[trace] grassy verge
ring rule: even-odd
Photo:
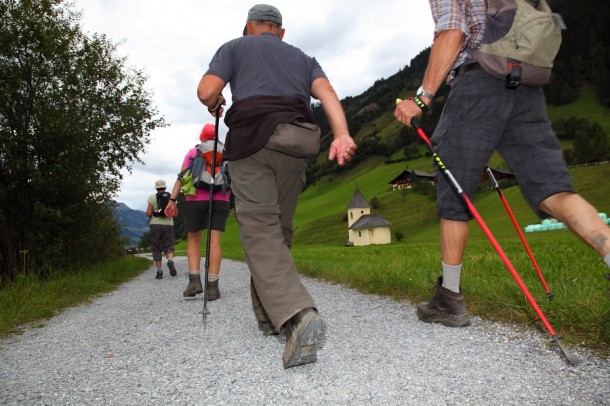
[[[0,291],[0,337],[13,333],[18,333],[25,324],[36,323],[42,319],[52,317],[65,308],[89,302],[98,295],[113,291],[119,285],[137,276],[150,267],[150,260],[139,257],[124,257],[113,261],[76,272],[71,274],[53,277],[46,281],[41,281],[34,278],[20,278],[16,283],[2,287]]]

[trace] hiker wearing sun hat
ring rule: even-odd
[[[165,255],[171,276],[176,276],[177,272],[173,261],[174,251],[174,227],[173,216],[166,216],[165,209],[169,201],[169,194],[166,190],[166,183],[164,179],[160,179],[155,182],[156,193],[148,197],[146,214],[149,218],[149,236],[153,259],[156,266],[156,279],[163,279],[162,262],[162,257]]]
[[[298,198],[304,184],[307,156],[317,155],[318,130],[310,104],[311,97],[319,99],[330,124],[334,139],[329,148],[329,159],[336,159],[341,166],[353,156],[357,147],[349,134],[344,112],[338,98],[324,72],[316,60],[297,48],[282,41],[285,33],[283,16],[276,7],[266,4],[256,4],[249,10],[242,36],[226,43],[214,55],[198,87],[198,97],[214,117],[223,114],[224,101],[221,91],[230,82],[233,103],[225,119],[229,132],[226,138],[225,158],[230,164],[232,188],[235,198],[236,215],[242,244],[251,275],[251,296],[254,313],[260,330],[267,336],[283,331],[286,335],[286,343],[283,355],[283,364],[285,368],[317,361],[317,346],[324,337],[325,325],[308,290],[302,284],[290,251],[293,233],[292,222]],[[295,137],[297,153],[282,152],[269,141],[283,138],[296,127],[310,128],[315,135],[303,133],[309,139],[314,141],[314,148],[304,148],[304,137]]]
[[[187,231],[187,253],[189,273],[189,282],[183,293],[183,297],[194,297],[198,294],[203,293],[203,285],[201,279],[201,235],[203,229],[208,229],[210,203],[212,203],[212,213],[210,231],[210,244],[207,295],[208,300],[212,301],[220,298],[219,280],[220,267],[222,258],[221,239],[230,209],[229,201],[230,197],[230,191],[224,192],[220,190],[212,194],[213,202],[210,202],[210,188],[197,188],[192,183],[188,186],[183,184],[185,177],[179,176],[172,189],[167,213],[173,213],[176,207],[178,197],[182,188],[185,198],[182,209],[185,215],[185,224]],[[206,144],[210,149],[215,140],[216,128],[214,124],[204,124],[199,136],[200,146],[196,146],[188,151],[183,161],[180,174],[184,173],[193,166],[194,159]],[[222,142],[218,141],[217,148],[221,157],[224,146]],[[221,158],[217,162],[220,166]]]

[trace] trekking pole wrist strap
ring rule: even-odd
[[[426,103],[424,103],[417,95],[412,98],[412,99],[415,104],[423,111],[421,112],[429,115],[432,114],[432,111]]]

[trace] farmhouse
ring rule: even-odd
[[[416,170],[410,171],[406,169],[388,183],[392,185],[392,190],[398,190],[408,188],[412,188],[415,182],[420,181],[429,181],[435,186],[438,180],[438,176],[437,172],[427,172]]]
[[[388,183],[392,186],[392,190],[396,190],[412,188],[417,182],[426,181],[430,182],[434,185],[436,185],[438,181],[438,174],[436,171],[432,172],[428,172],[417,170],[405,170]],[[515,177],[514,174],[506,170],[490,168],[493,175],[497,181],[505,179],[509,181],[514,181]],[[481,181],[487,181],[489,178],[487,171],[483,171],[481,178]]]
[[[348,241],[347,245],[360,246],[384,244],[391,244],[391,233],[390,231],[391,223],[378,214],[371,214],[371,207],[357,187],[347,210],[348,220]]]

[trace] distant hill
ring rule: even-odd
[[[116,220],[121,229],[121,234],[123,237],[127,237],[132,244],[136,244],[144,233],[148,231],[148,218],[144,211],[131,209],[126,204],[119,202],[115,202],[115,210],[117,215]]]

